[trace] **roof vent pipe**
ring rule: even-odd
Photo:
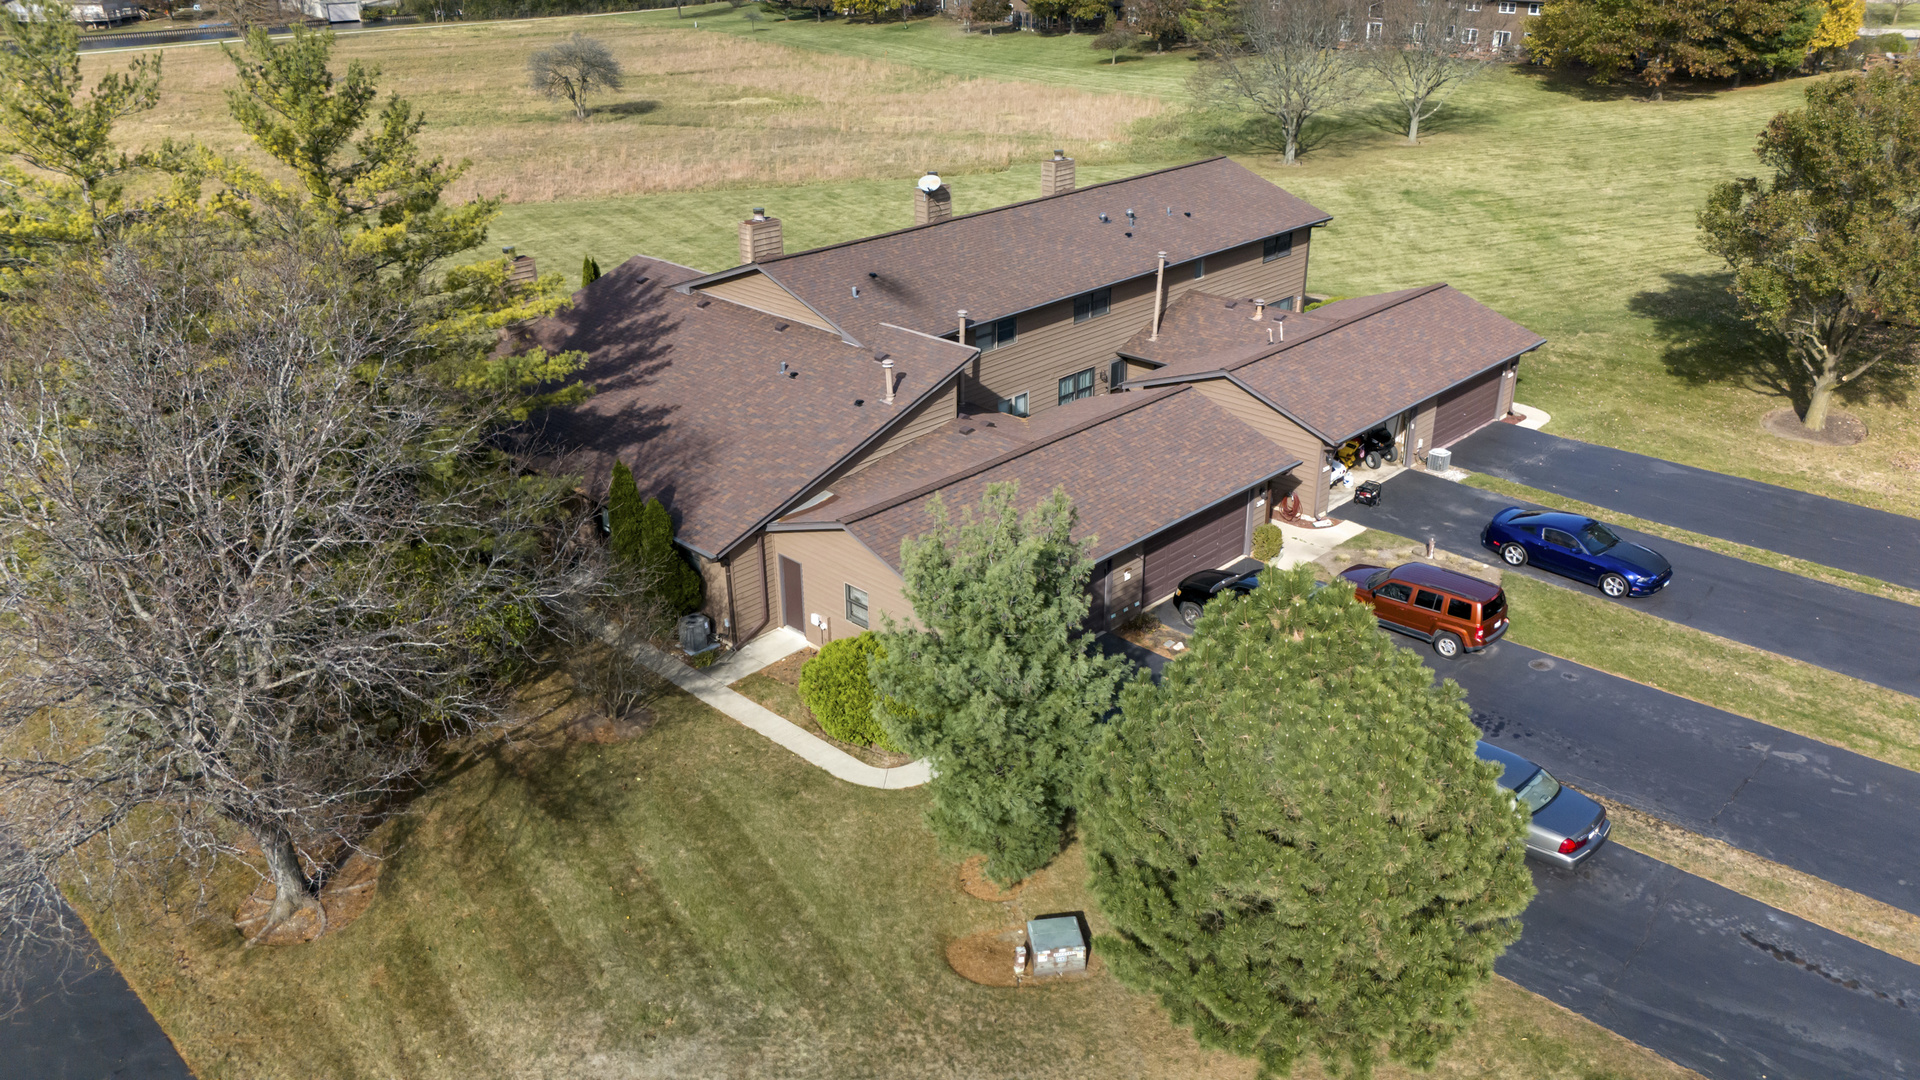
[[[966,335],[968,322],[967,315],[967,309],[958,309],[957,313],[958,319],[958,334],[956,341],[963,346],[966,345]]]
[[[1267,305],[1267,301],[1263,299],[1256,299],[1252,302],[1256,305],[1254,313],[1251,317],[1252,321],[1262,321],[1264,318],[1264,310]]]
[[[890,405],[894,403],[894,361],[890,358],[880,361],[883,374],[884,391],[883,402]]]
[[[1149,340],[1157,341],[1158,332],[1164,307],[1164,294],[1165,272],[1167,264],[1167,252],[1161,250],[1158,254],[1158,266],[1156,276],[1155,297],[1152,327]]]

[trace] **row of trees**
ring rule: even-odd
[[[929,825],[952,848],[985,854],[988,875],[1003,882],[1024,877],[1056,856],[1075,827],[1085,843],[1097,898],[1116,933],[1100,945],[1120,979],[1159,998],[1205,1044],[1252,1057],[1277,1074],[1313,1053],[1338,1072],[1367,1075],[1380,1054],[1425,1067],[1471,1022],[1470,997],[1519,930],[1516,919],[1533,893],[1523,861],[1524,817],[1474,754],[1476,733],[1455,685],[1436,686],[1417,658],[1387,641],[1348,590],[1317,589],[1309,570],[1268,571],[1252,596],[1215,601],[1160,685],[1096,650],[1083,628],[1091,567],[1070,500],[1058,490],[1023,515],[1015,485],[996,485],[957,523],[935,502],[931,533],[903,544],[903,576],[920,628],[887,624],[868,652],[875,716],[894,743],[931,761]]]
[[[230,858],[256,868],[275,886],[269,928],[314,902],[316,879],[416,784],[436,745],[496,721],[505,687],[527,669],[545,636],[602,594],[603,550],[571,500],[571,482],[528,471],[507,450],[514,425],[535,410],[585,395],[571,380],[583,357],[503,346],[502,330],[565,303],[559,276],[514,285],[502,259],[444,268],[447,259],[481,244],[497,204],[442,200],[463,167],[420,152],[423,117],[397,96],[379,100],[377,72],[356,63],[334,70],[330,36],[299,30],[279,41],[256,29],[234,50],[230,114],[283,179],[271,178],[204,145],[175,142],[133,153],[116,144],[115,124],[160,100],[158,56],[84,86],[73,25],[62,9],[37,19],[0,21],[0,153],[0,540],[0,913],[13,946],[61,926],[61,886],[109,888],[131,875],[190,885]]]
[[[1842,50],[1855,42],[1864,17],[1865,0],[1553,0],[1533,26],[1527,54],[1536,61],[1559,67],[1579,65],[1590,71],[1592,81],[1605,84],[1630,73],[1648,87],[1656,101],[1675,73],[1703,80],[1770,75],[1799,69],[1814,55]]]

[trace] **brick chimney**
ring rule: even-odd
[[[749,219],[740,222],[738,231],[740,260],[742,264],[756,263],[766,259],[777,257],[783,254],[783,240],[780,220],[766,216],[764,208],[755,207]]]
[[[914,225],[923,225],[948,220],[952,215],[950,189],[941,181],[937,173],[930,170],[916,185],[914,200]]]
[[[1072,191],[1076,188],[1074,159],[1065,157],[1063,150],[1055,149],[1053,159],[1043,161],[1041,171],[1041,196],[1045,197]]]

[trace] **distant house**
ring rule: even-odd
[[[65,4],[73,21],[86,25],[102,26],[115,24],[140,17],[140,8],[130,0],[77,0]],[[13,0],[5,5],[18,21],[27,21],[31,16],[29,8],[18,0]]]
[[[600,492],[616,457],[675,515],[681,541],[708,577],[709,610],[727,637],[742,641],[776,625],[836,639],[911,613],[901,595],[900,541],[927,529],[930,500],[974,504],[991,482],[1017,479],[1028,503],[1060,485],[1074,497],[1096,564],[1090,625],[1105,629],[1166,597],[1189,572],[1234,563],[1282,499],[1306,518],[1326,514],[1331,454],[1346,438],[1384,425],[1412,455],[1452,442],[1508,413],[1518,359],[1544,340],[1444,284],[1302,309],[1313,234],[1330,216],[1223,157],[1084,188],[1075,186],[1071,158],[1043,162],[1040,198],[956,218],[937,176],[914,188],[915,227],[803,252],[785,253],[778,219],[758,212],[739,224],[741,264],[712,274],[637,255],[576,295],[574,308],[535,327],[542,344],[587,351],[594,398],[543,418],[543,431]]]

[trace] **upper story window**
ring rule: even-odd
[[[1192,278],[1199,279],[1205,277],[1205,260],[1203,256],[1202,258],[1194,260],[1192,267]]]
[[[1290,255],[1292,244],[1292,233],[1267,238],[1263,243],[1263,261],[1270,262]]]
[[[1071,401],[1094,396],[1095,369],[1090,368],[1059,380],[1058,389],[1058,404],[1065,404]]]
[[[1013,343],[1016,335],[1016,317],[1010,316],[991,323],[982,323],[974,329],[974,343],[983,353]]]
[[[1538,16],[1542,14],[1542,3],[1535,2],[1527,4],[1527,14],[1530,16]]]
[[[1074,322],[1084,322],[1094,317],[1106,315],[1110,311],[1111,288],[1101,288],[1074,298]]]
[[[1029,395],[1024,392],[1011,398],[1001,400],[997,407],[997,411],[1020,417],[1025,417],[1029,415]]]
[[[1498,5],[1498,12],[1502,14],[1512,14],[1517,12],[1517,3],[1512,0],[1502,0]]]
[[[1477,2],[1469,2],[1465,4],[1465,10],[1472,12],[1481,10],[1481,5]]]
[[[868,593],[847,583],[845,587],[846,617],[848,621],[864,629],[869,627]]]

